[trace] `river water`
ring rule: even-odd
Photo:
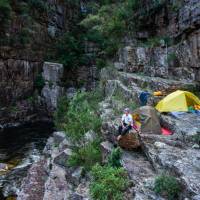
[[[34,124],[28,124],[20,127],[16,127],[7,129],[0,131],[0,187],[4,194],[4,196],[14,195],[19,188],[20,182],[26,175],[27,170],[33,162],[35,162],[39,160],[41,156],[44,147],[48,138],[53,132],[53,125],[49,123],[36,123]],[[5,163],[8,167],[4,169]]]

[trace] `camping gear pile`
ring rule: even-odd
[[[140,142],[138,132],[139,128],[141,132],[143,134],[162,134],[162,131],[165,131],[165,135],[168,135],[172,133],[166,129],[162,129],[160,125],[159,118],[157,114],[157,112],[153,107],[149,106],[144,106],[134,111],[133,116],[134,121],[136,126],[127,134],[121,137],[118,143],[120,147],[130,150],[133,149],[140,147]]]
[[[119,145],[124,148],[129,149],[134,149],[139,147],[140,145],[139,137],[137,129],[140,129],[141,134],[154,134],[171,135],[172,131],[169,130],[165,127],[161,127],[160,122],[157,111],[161,113],[169,112],[170,113],[174,116],[179,116],[183,113],[189,112],[196,113],[200,115],[200,99],[192,93],[187,91],[178,90],[176,91],[171,93],[164,98],[157,104],[155,108],[154,108],[150,106],[143,106],[134,111],[133,115],[132,115],[135,122],[135,127],[127,134],[121,137],[119,141]],[[154,96],[162,96],[164,92],[158,91],[153,93]],[[144,95],[146,101],[147,94],[145,93]]]

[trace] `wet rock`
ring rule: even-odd
[[[47,177],[44,166],[46,161],[42,160],[40,162],[34,163],[28,171],[27,177],[23,180],[22,185],[19,192],[17,194],[17,200],[42,200],[44,195],[45,190],[44,186],[45,180]]]
[[[0,182],[0,186],[2,187],[2,191],[4,196],[9,196],[16,195],[19,191],[20,190],[23,178],[25,177],[28,170],[30,166],[31,165],[19,167],[14,169],[2,176]]]
[[[8,165],[4,163],[0,163],[0,173],[8,170]]]
[[[0,95],[0,99],[1,105],[8,105],[12,102],[16,102],[18,100],[23,97],[28,97],[33,91],[34,84],[34,80],[37,74],[37,73],[41,67],[41,63],[38,61],[25,58],[27,59],[20,59],[19,55],[17,58],[12,58],[12,55],[7,56],[9,57],[3,59],[2,55],[0,61],[0,90],[2,91]],[[9,74],[13,77],[11,78],[5,74]],[[2,48],[1,53],[3,54],[5,53]],[[27,53],[26,54],[28,57]]]
[[[67,161],[72,154],[72,150],[70,149],[65,149],[65,150],[55,157],[53,162],[58,165],[64,167],[68,167],[67,162]]]
[[[51,155],[52,150],[54,146],[54,138],[53,137],[49,137],[46,144],[44,149],[43,152],[43,153],[47,155]]]

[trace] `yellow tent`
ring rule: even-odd
[[[165,112],[182,111],[188,111],[188,108],[189,106],[200,105],[200,101],[198,97],[193,94],[193,93],[186,91],[176,90],[178,91],[176,91],[172,93],[167,96],[156,105],[156,109],[160,112]]]

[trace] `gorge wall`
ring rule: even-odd
[[[152,1],[143,1],[143,10],[144,14],[140,14],[139,23],[139,30],[136,32],[134,38],[138,41],[125,41],[125,45],[126,47],[119,52],[119,63],[116,63],[116,66],[121,68],[125,67],[128,72],[139,72],[151,76],[166,78],[170,77],[178,80],[199,81],[200,79],[199,72],[200,74],[199,61],[200,57],[199,50],[200,45],[199,41],[200,35],[199,29],[200,25],[200,2],[195,0],[190,1],[164,1],[156,6],[152,7]]]
[[[42,65],[45,58],[48,45],[51,45],[55,39],[65,31],[70,31],[70,23],[74,24],[73,20],[78,16],[79,8],[61,1],[40,1],[33,3],[33,1],[22,1],[18,2],[12,1],[10,4],[10,18],[5,27],[1,32],[1,37],[4,36],[1,40],[0,61],[1,74],[0,75],[0,84],[1,94],[0,99],[1,105],[6,105],[28,97],[33,93],[34,85],[34,81],[37,75],[42,69]]]

